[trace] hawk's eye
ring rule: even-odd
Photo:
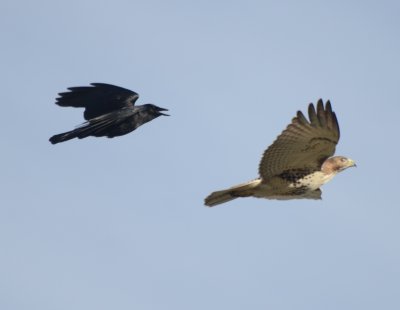
[[[345,158],[341,158],[341,162],[346,162],[348,160]]]

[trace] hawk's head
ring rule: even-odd
[[[321,172],[322,171],[328,174],[333,173],[337,173],[342,171],[350,167],[354,167],[356,166],[355,161],[351,159],[343,156],[334,156],[327,159],[326,159],[321,168]]]

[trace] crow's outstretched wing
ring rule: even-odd
[[[124,107],[133,107],[139,96],[138,94],[130,90],[114,85],[102,83],[91,83],[92,86],[80,87],[70,87],[68,92],[59,93],[59,96],[56,100],[56,104],[63,107],[81,107],[85,108],[84,117],[87,120],[118,110]]]
[[[291,124],[282,132],[268,149],[264,153],[259,166],[259,172],[262,179],[266,182],[275,176],[291,170],[298,171],[311,171],[320,170],[321,166],[325,159],[333,155],[340,136],[338,121],[329,101],[326,102],[325,107],[321,99],[317,102],[317,110],[312,103],[309,106],[308,111],[310,122],[306,119],[302,112],[298,111],[297,116],[293,118]]]

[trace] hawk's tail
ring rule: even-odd
[[[214,192],[209,195],[205,200],[205,205],[211,207],[221,204],[240,197],[245,197],[252,196],[254,191],[252,190],[260,184],[260,180],[258,179],[249,182],[232,187],[228,189]]]

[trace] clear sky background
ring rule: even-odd
[[[0,308],[6,310],[169,309],[173,310],[358,309],[400,309],[400,262],[399,143],[400,1],[392,1],[76,1],[26,1],[2,0],[0,4],[1,57],[0,62],[1,141],[0,206]],[[359,167],[345,171],[325,186],[322,201],[277,201],[257,199],[240,199],[211,209],[203,206],[203,198],[212,192],[258,177],[258,164],[263,152],[286,126],[298,110],[306,111],[307,104],[320,98],[330,99],[338,116],[342,134],[336,153],[355,159]],[[60,108],[54,104],[58,93],[71,86],[84,86],[92,82],[106,82],[131,89],[141,94],[137,104],[150,102],[169,109],[171,116],[159,118],[120,138],[90,138],[52,145],[47,141],[51,135],[73,129],[83,121],[82,109]]]

